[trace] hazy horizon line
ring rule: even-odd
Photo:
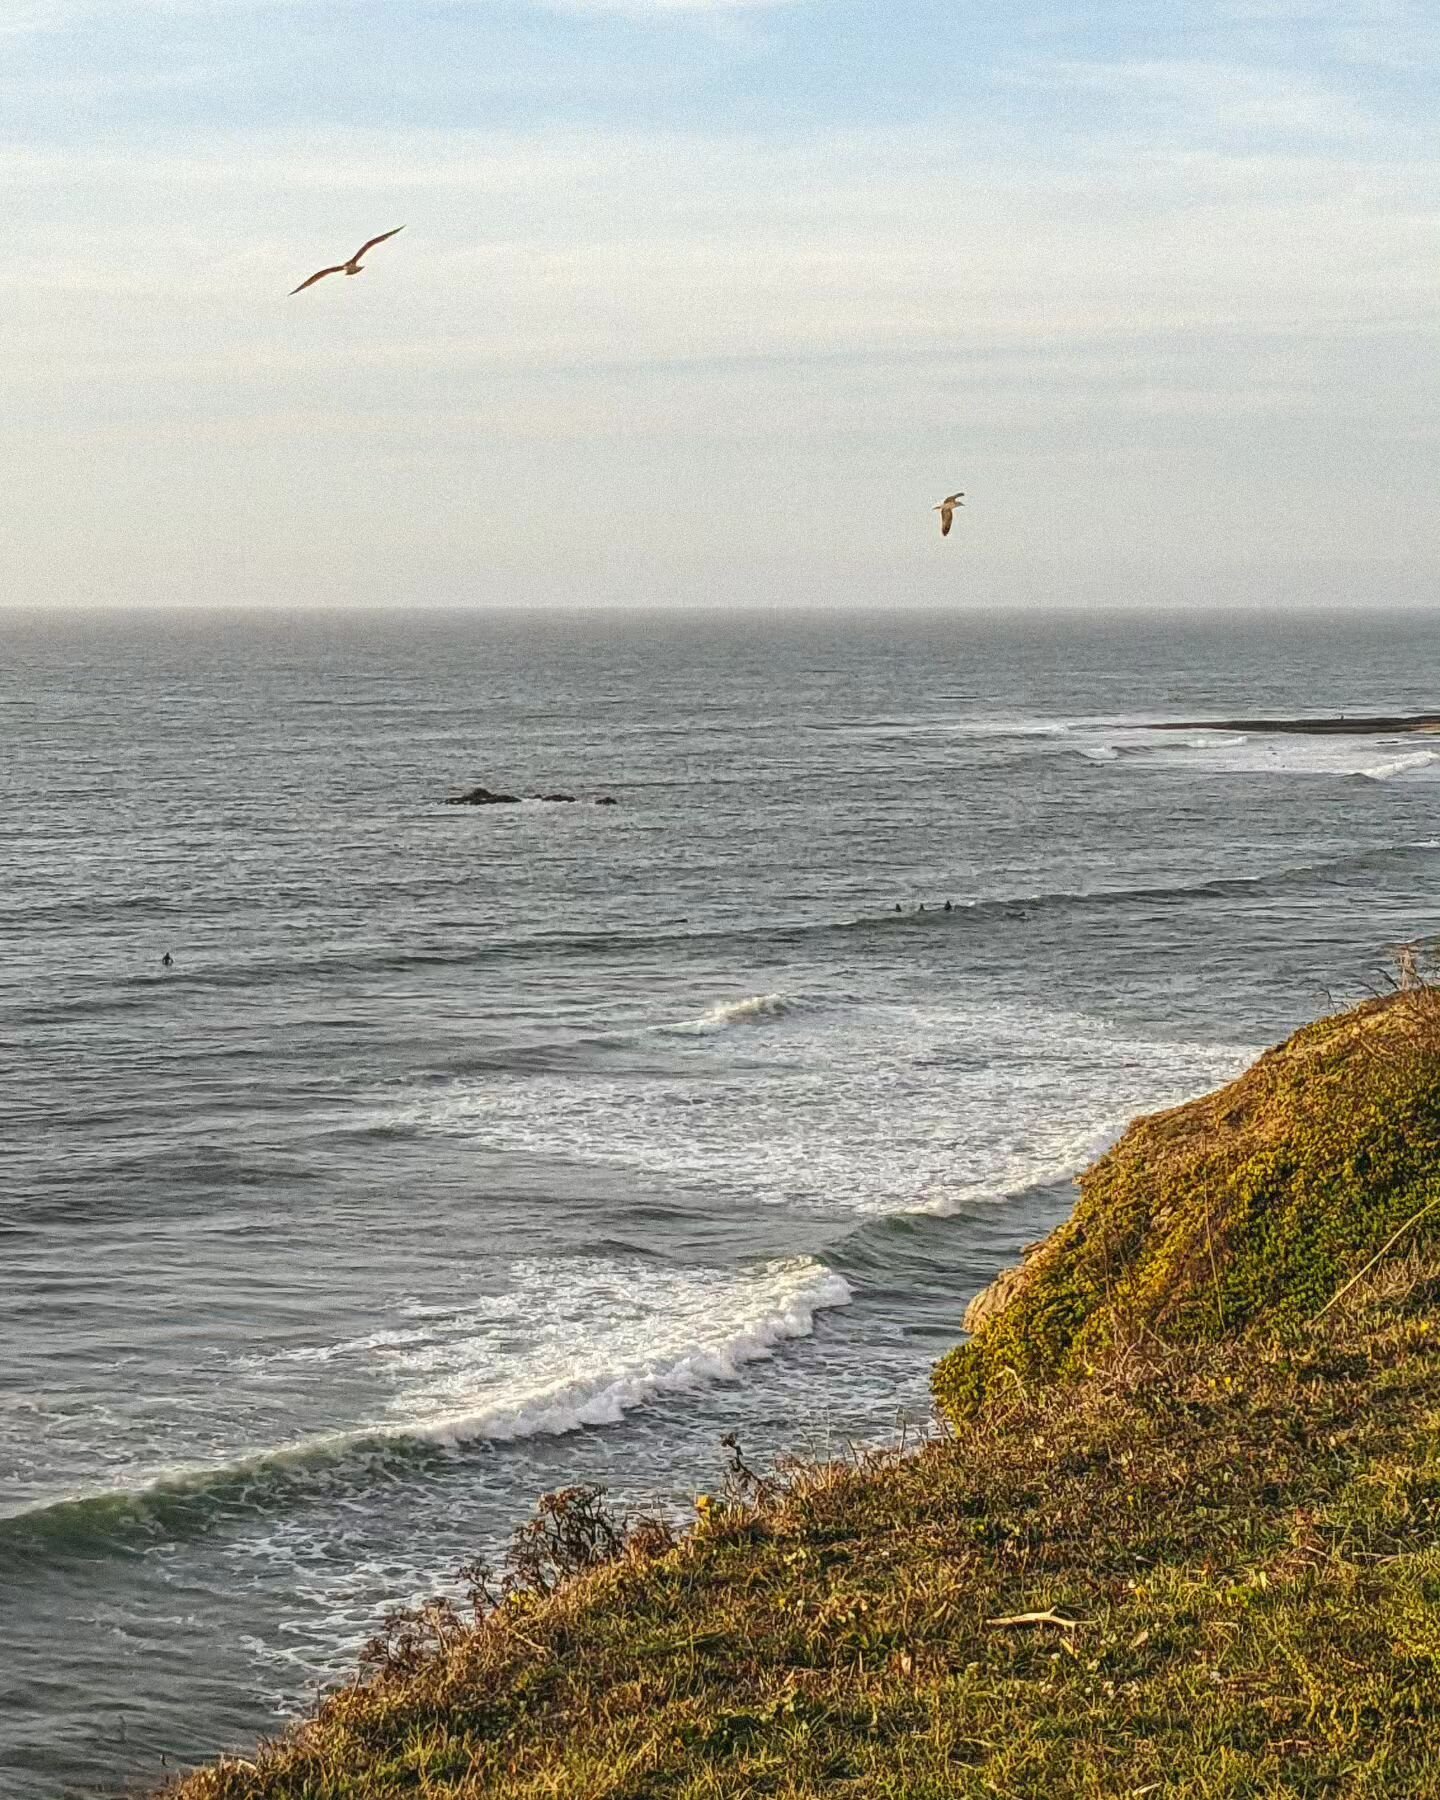
[[[734,602],[466,602],[326,603],[184,603],[0,602],[0,621],[29,618],[318,620],[326,618],[493,617],[601,618],[606,617],[762,617],[781,620],[811,616],[829,619],[892,617],[1035,618],[1058,615],[1072,617],[1144,614],[1161,620],[1199,616],[1250,617],[1425,615],[1437,611],[1434,603],[1410,600],[1257,602],[1252,600],[1181,602],[1061,600],[1038,602],[998,602],[828,603],[807,601],[784,607],[768,601]]]

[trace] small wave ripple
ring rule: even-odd
[[[351,952],[344,957],[270,958],[235,964],[216,962],[184,967],[172,981],[147,971],[100,991],[52,1003],[16,1006],[7,1017],[23,1025],[150,1006],[157,991],[177,988],[236,990],[291,986],[298,981],[331,981],[355,975],[480,966],[513,959],[622,958],[669,948],[684,952],[762,943],[774,947],[796,946],[843,933],[881,933],[996,918],[1010,921],[1031,911],[1072,910],[1079,912],[1138,903],[1178,905],[1321,885],[1440,854],[1440,840],[1425,838],[1235,875],[1089,890],[1055,889],[1024,893],[983,895],[957,901],[951,915],[932,905],[924,914],[889,911],[840,919],[776,920],[729,926],[498,936],[440,946]],[[1380,781],[1440,757],[1429,751],[1372,767],[1369,777]],[[715,1029],[716,1020],[680,1021],[673,1029]],[[741,1007],[772,996],[751,996]]]

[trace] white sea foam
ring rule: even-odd
[[[1440,761],[1440,755],[1433,751],[1426,750],[1403,755],[1362,768],[1358,773],[1372,780],[1382,781],[1435,764]]]
[[[639,1192],[684,1191],[688,1204],[715,1204],[729,1216],[760,1207],[829,1218],[871,1217],[963,1202],[966,1192],[1015,1192],[1030,1172],[1062,1168],[1111,1121],[1197,1093],[1237,1074],[1255,1054],[1255,1047],[1138,1037],[1097,1017],[995,1001],[966,1008],[893,1003],[818,1005],[795,1014],[794,1029],[746,1035],[744,1071],[731,1068],[728,1034],[698,1034],[692,1051],[653,1075],[595,1070],[583,1083],[552,1072],[496,1074],[403,1102],[405,1117],[418,1129],[498,1151],[539,1154],[614,1173]]]
[[[736,1001],[716,1004],[698,1018],[678,1022],[661,1028],[666,1031],[692,1035],[702,1035],[725,1029],[733,1025],[750,1023],[783,1016],[792,1010],[792,1003],[778,992],[750,996]]]
[[[919,1214],[946,1218],[978,1203],[1000,1203],[1022,1192],[1076,1177],[1113,1146],[1123,1134],[1130,1121],[1129,1116],[1115,1118],[1099,1129],[1084,1129],[1028,1159],[1016,1157],[988,1183],[958,1182],[944,1191],[928,1195],[909,1210]],[[1187,1095],[1176,1093],[1177,1101]]]
[[[1012,720],[999,718],[980,720],[964,720],[949,728],[949,734],[962,737],[989,738],[1053,738],[1067,736],[1072,728],[1064,722],[1028,719]]]
[[[1120,755],[1119,749],[1110,744],[1100,744],[1091,746],[1082,745],[1076,747],[1076,753],[1087,760],[1099,763],[1107,763],[1117,761]]]
[[[1173,769],[1182,764],[1187,771],[1220,774],[1255,774],[1282,777],[1327,776],[1367,776],[1378,781],[1413,772],[1440,763],[1440,753],[1431,750],[1403,751],[1393,737],[1286,734],[1251,736],[1244,733],[1183,733],[1140,727],[1107,730],[1101,749],[1123,750],[1127,769],[1140,774],[1152,769]],[[1095,746],[1076,745],[1081,754],[1090,755]]]
[[[850,1303],[852,1289],[842,1276],[810,1258],[795,1258],[742,1273],[678,1271],[658,1297],[639,1284],[646,1303],[637,1309],[635,1271],[605,1282],[606,1294],[589,1293],[580,1309],[582,1340],[576,1341],[576,1322],[562,1317],[547,1323],[526,1357],[524,1372],[511,1382],[476,1390],[474,1366],[447,1346],[426,1384],[408,1391],[397,1404],[413,1415],[397,1428],[403,1435],[443,1445],[563,1434],[583,1427],[617,1423],[630,1411],[666,1394],[681,1394],[738,1377],[745,1365],[770,1357],[780,1344],[812,1334],[816,1313]]]
[[[243,1505],[269,1482],[327,1482],[348,1464],[371,1470],[392,1451],[551,1436],[614,1423],[647,1403],[737,1379],[747,1365],[771,1357],[783,1343],[811,1335],[817,1313],[849,1304],[852,1290],[843,1276],[811,1257],[794,1257],[746,1269],[687,1269],[607,1258],[546,1258],[511,1265],[515,1289],[507,1303],[457,1309],[425,1326],[347,1339],[323,1348],[323,1354],[353,1376],[381,1356],[394,1392],[386,1411],[357,1419],[345,1428],[247,1452],[218,1463],[179,1464],[139,1471],[101,1490],[61,1495],[8,1516],[32,1521],[77,1510],[94,1512],[102,1530],[115,1516],[208,1496]]]

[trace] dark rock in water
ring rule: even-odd
[[[521,797],[511,794],[494,792],[482,786],[478,786],[460,795],[447,796],[445,804],[480,806],[502,804],[519,804]]]
[[[451,805],[483,806],[520,804],[524,797],[513,794],[493,791],[481,785],[460,794],[447,796],[443,803]],[[572,793],[556,791],[530,797],[539,801],[553,803],[578,803],[578,797]],[[607,795],[596,798],[594,804],[602,806],[613,806],[618,804],[613,797]]]

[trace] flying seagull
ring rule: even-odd
[[[938,511],[941,515],[941,528],[942,536],[948,535],[952,525],[954,509],[963,504],[964,496],[962,491],[947,497],[937,506],[931,509]]]
[[[361,259],[373,248],[404,229],[403,225],[369,240],[347,262],[322,269],[313,274],[291,291],[292,297],[327,276],[342,272],[350,277],[361,272]]]

